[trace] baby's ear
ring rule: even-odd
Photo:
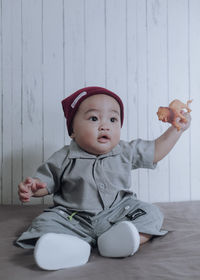
[[[72,139],[75,139],[75,133],[73,131],[70,136]]]

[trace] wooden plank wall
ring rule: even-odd
[[[0,0],[0,142],[0,204],[19,204],[17,193],[17,185],[24,178],[31,175],[39,164],[70,140],[67,135],[60,101],[69,94],[81,87],[92,85],[104,86],[118,93],[124,101],[125,109],[125,122],[122,131],[122,139],[129,140],[135,138],[154,139],[164,132],[168,125],[157,121],[156,111],[160,105],[167,106],[170,101],[177,98],[185,102],[190,98],[194,99],[192,106],[192,124],[190,130],[184,134],[172,152],[157,166],[156,170],[137,170],[132,173],[133,186],[139,198],[149,202],[165,201],[200,200],[200,179],[199,164],[200,152],[199,143],[200,131],[199,127],[200,119],[200,51],[200,0]],[[51,198],[32,199],[31,204],[46,203],[50,202]]]

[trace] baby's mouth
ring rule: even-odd
[[[98,137],[98,142],[103,143],[105,143],[109,141],[111,139],[106,135],[102,135]]]

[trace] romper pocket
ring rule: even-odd
[[[49,208],[44,210],[44,212],[50,212],[55,213],[61,217],[65,220],[69,222],[74,225],[78,224],[80,222],[75,219],[76,213],[77,212],[72,212],[68,211],[65,207],[61,206],[56,206],[58,207]]]

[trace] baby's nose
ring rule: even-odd
[[[109,126],[106,122],[101,124],[100,123],[99,129],[100,131],[109,130]]]

